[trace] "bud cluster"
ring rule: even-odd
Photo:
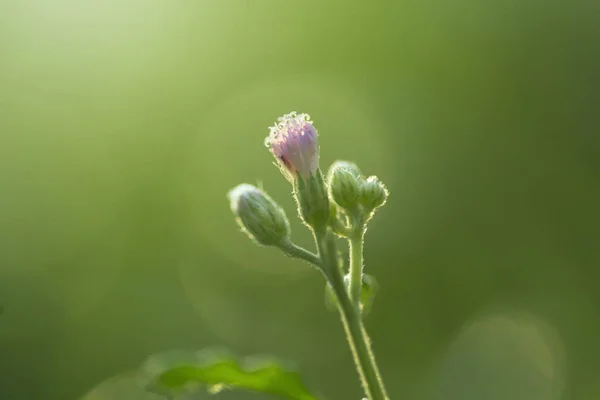
[[[385,204],[388,194],[387,188],[376,176],[372,176],[365,178],[358,167],[353,163],[345,161],[337,161],[330,168],[328,175],[329,189],[330,197],[337,206],[350,218],[360,214],[359,225],[367,222],[372,216],[375,210]],[[354,228],[360,229],[363,227],[359,226]]]
[[[356,164],[345,161],[337,161],[331,166],[325,179],[319,167],[319,155],[318,134],[309,115],[294,112],[278,117],[278,122],[271,128],[265,144],[273,155],[279,168],[286,178],[292,183],[300,217],[307,226],[316,231],[322,231],[330,226],[337,232],[336,226],[340,226],[340,215],[348,217],[355,215],[364,215],[356,224],[365,224],[375,210],[383,205],[387,198],[388,190],[375,175],[365,178]],[[265,192],[251,185],[244,184],[237,187],[230,192],[231,207],[240,224],[247,233],[261,245],[277,245],[288,239],[290,234],[289,222],[283,210]]]

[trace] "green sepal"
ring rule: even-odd
[[[324,229],[328,224],[330,213],[330,208],[326,184],[322,173],[319,168],[314,175],[307,179],[301,177],[297,177],[294,187],[296,197],[300,216],[305,223],[315,231]]]

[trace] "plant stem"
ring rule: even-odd
[[[350,348],[366,395],[369,400],[389,400],[377,366],[367,333],[362,322],[360,308],[353,303],[344,284],[342,273],[337,263],[337,257],[334,239],[330,231],[315,234],[320,256],[328,279],[337,297],[339,310]]]
[[[282,251],[288,256],[306,261],[319,269],[323,268],[322,264],[322,260],[315,254],[295,244],[288,240],[283,242],[279,247],[281,251]]]
[[[349,291],[350,299],[354,305],[360,309],[360,299],[362,286],[363,268],[363,231],[361,228],[361,231],[354,234],[349,238],[350,254],[350,278]]]

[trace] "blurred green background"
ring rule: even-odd
[[[290,187],[275,167],[262,141],[276,117],[292,110],[310,113],[320,133],[322,167],[339,158],[356,161],[367,174],[376,174],[390,187],[391,199],[370,225],[365,250],[367,272],[376,276],[382,287],[366,323],[392,399],[596,399],[600,397],[600,267],[600,10],[596,2],[492,0],[426,1],[253,0],[141,1],[9,0],[0,2],[0,303],[5,309],[0,318],[0,400],[76,400],[100,381],[138,366],[147,355],[169,349],[225,346],[242,355],[266,352],[294,362],[309,386],[330,399],[360,399],[361,392],[338,318],[324,309],[322,277],[274,250],[257,248],[239,231],[229,211],[225,192],[239,182],[259,183],[294,216]],[[309,233],[294,219],[294,236],[302,245],[311,246]],[[219,395],[222,399],[245,399],[259,396],[232,392]]]

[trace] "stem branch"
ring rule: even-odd
[[[288,240],[283,242],[279,247],[285,254],[291,257],[304,260],[321,270],[323,269],[323,263],[321,258],[315,254],[295,244]]]

